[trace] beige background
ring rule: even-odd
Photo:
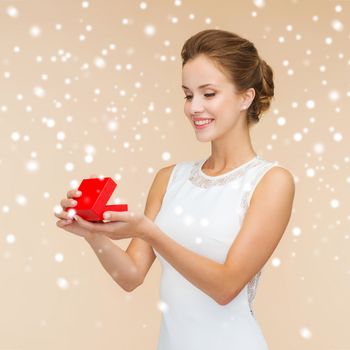
[[[217,28],[233,31],[254,42],[260,54],[273,68],[275,76],[275,98],[269,111],[251,133],[255,151],[266,159],[276,160],[294,174],[297,186],[292,217],[280,244],[264,268],[253,306],[259,323],[272,350],[349,350],[350,231],[349,226],[349,150],[350,76],[349,37],[350,1],[157,1],[1,1],[0,6],[0,262],[0,349],[50,350],[67,349],[156,349],[161,312],[158,307],[160,266],[156,259],[144,284],[132,293],[124,292],[105,271],[92,250],[84,240],[56,227],[55,209],[68,190],[77,186],[84,177],[95,174],[113,177],[119,184],[109,203],[128,203],[132,210],[143,212],[147,194],[155,173],[159,168],[181,161],[208,157],[211,145],[199,143],[183,112],[184,95],[181,88],[181,47],[188,37],[202,29]],[[125,250],[130,240],[114,241]]]

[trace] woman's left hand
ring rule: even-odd
[[[101,233],[107,236],[113,240],[116,240],[136,237],[143,239],[147,236],[147,231],[153,222],[143,214],[140,214],[129,211],[120,212],[112,211],[105,211],[103,217],[109,222],[100,223],[96,223],[90,222],[84,219],[77,215],[74,216],[77,222],[84,228],[93,233]],[[110,217],[106,218],[106,213],[110,214]]]

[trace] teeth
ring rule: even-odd
[[[206,120],[202,121],[196,121],[194,122],[196,126],[197,125],[202,125],[210,123],[212,120]]]

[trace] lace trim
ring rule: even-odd
[[[200,172],[200,168],[201,160],[196,161],[192,167],[189,179],[193,184],[199,187],[204,188],[208,188],[214,186],[222,186],[242,176],[246,171],[259,165],[259,156],[246,166],[244,166],[236,171],[232,172],[225,176],[218,178],[209,178],[203,177]]]
[[[253,317],[255,317],[254,313],[252,309],[252,303],[255,297],[256,293],[256,291],[259,279],[262,271],[260,270],[248,283],[247,285],[248,299],[250,311]]]
[[[248,207],[248,198],[252,190],[253,189],[254,189],[257,182],[261,175],[265,172],[266,168],[266,167],[263,167],[261,171],[258,172],[251,183],[251,189],[248,191],[244,191],[244,193],[242,197],[240,205],[241,211],[241,215],[239,216],[240,226],[241,226],[243,221],[244,215]],[[255,318],[254,311],[253,313],[252,307],[252,303],[255,297],[258,283],[262,270],[260,270],[248,283],[247,285],[248,299],[250,311],[253,317]],[[270,167],[270,163],[267,167],[267,169],[271,168]]]
[[[192,167],[189,179],[193,184],[199,187],[204,188],[208,188],[214,186],[222,186],[242,176],[247,171],[252,168],[256,167],[261,164],[259,163],[260,157],[258,156],[254,161],[231,173],[225,176],[218,178],[209,178],[203,177],[199,170],[200,170],[201,160],[196,161]],[[256,295],[257,286],[262,272],[261,269],[247,284],[247,290],[249,307],[251,315],[255,318],[255,316],[252,307],[252,303]],[[242,198],[240,203],[241,213],[239,217],[240,225],[242,224],[245,212],[248,207],[248,198],[251,190],[243,192]],[[254,188],[254,185],[258,180],[262,172],[258,171],[252,182],[252,188]],[[262,171],[264,171],[266,167],[262,167]]]

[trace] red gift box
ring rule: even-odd
[[[71,209],[75,210],[76,214],[88,221],[97,222],[103,222],[103,213],[106,211],[128,211],[128,204],[106,205],[113,192],[117,185],[110,176],[105,178],[91,178],[83,180],[77,190],[82,192],[82,194],[79,198],[73,198],[77,201],[77,205],[73,207],[68,207],[64,210],[68,212]]]

